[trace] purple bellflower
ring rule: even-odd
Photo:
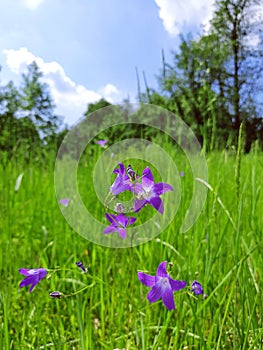
[[[100,140],[96,142],[96,143],[102,147],[105,147],[105,144],[109,141],[107,140]]]
[[[117,215],[111,214],[106,213],[105,215],[107,219],[111,224],[102,232],[105,234],[109,234],[117,231],[119,235],[122,239],[125,239],[126,237],[126,227],[133,224],[136,220],[136,218],[132,217],[127,217],[122,213]]]
[[[155,208],[159,212],[163,215],[164,209],[163,202],[159,196],[168,191],[172,191],[173,187],[166,183],[154,183],[154,179],[151,171],[149,167],[147,167],[143,170],[142,177],[142,183],[136,183],[135,188],[136,198],[134,204],[134,211],[137,212],[141,210],[146,204],[149,204]]]
[[[142,283],[148,287],[152,287],[152,288],[147,295],[149,302],[152,303],[162,298],[163,303],[168,310],[172,310],[176,308],[175,307],[173,292],[178,291],[184,288],[187,284],[187,282],[173,279],[167,274],[166,267],[167,262],[161,262],[156,271],[156,276],[152,276],[142,272],[138,272],[138,277],[141,283]]]
[[[110,192],[115,196],[127,190],[129,190],[131,189],[131,185],[129,176],[126,174],[126,170],[123,164],[124,163],[119,163],[119,169],[115,169],[114,168],[113,173],[117,174],[117,177],[116,177],[114,182],[110,188]]]
[[[26,276],[20,283],[19,286],[20,288],[23,287],[27,286],[31,284],[31,286],[29,291],[30,293],[34,290],[33,289],[40,281],[42,279],[47,275],[47,271],[45,268],[29,269],[20,268],[19,271],[19,273]]]
[[[199,295],[204,293],[204,291],[202,285],[197,281],[195,279],[191,285],[191,290],[194,294]]]
[[[76,262],[76,266],[78,266],[85,274],[87,271],[87,270],[84,266],[82,262]]]
[[[63,296],[62,295],[61,293],[57,291],[54,291],[49,294],[51,298],[55,298],[59,299]]]
[[[66,207],[68,206],[70,199],[68,198],[63,199],[59,200],[60,201],[58,202]]]

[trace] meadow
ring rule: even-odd
[[[199,218],[187,232],[181,234],[180,227],[189,204],[194,180],[190,171],[170,143],[165,147],[172,156],[179,170],[185,172],[180,181],[182,196],[177,215],[167,228],[157,237],[146,243],[132,248],[117,249],[100,246],[85,239],[73,231],[61,213],[54,189],[54,160],[25,162],[19,159],[1,161],[0,170],[0,228],[1,253],[0,257],[1,279],[0,310],[0,349],[99,349],[157,350],[184,349],[263,349],[263,304],[262,295],[263,257],[262,250],[263,204],[262,183],[263,159],[262,153],[254,151],[238,160],[234,150],[225,150],[207,154],[208,180],[204,185],[208,191],[205,205]],[[174,279],[181,279],[189,283],[185,290],[174,293],[176,309],[168,312],[161,300],[150,305],[146,297],[149,289],[140,283],[137,276],[139,270],[154,275],[161,261],[172,262],[170,274]],[[79,176],[81,189],[84,197],[93,198],[92,170],[102,150],[98,148],[94,155],[82,162]],[[31,294],[27,288],[18,288],[23,276],[18,273],[20,267],[27,268],[43,267],[49,270],[48,276],[37,285]],[[189,290],[189,286],[196,278],[203,286],[206,297],[193,295]],[[97,203],[94,196],[93,214],[100,218],[104,211],[103,204]],[[89,269],[85,275],[76,267],[75,261],[80,261]],[[58,300],[48,296],[51,291],[59,291],[65,295]],[[20,185],[16,180],[23,173]]]

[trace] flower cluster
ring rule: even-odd
[[[161,299],[168,310],[174,310],[175,308],[174,296],[173,293],[179,291],[183,289],[187,286],[187,282],[182,280],[176,280],[172,278],[167,272],[167,262],[163,260],[159,265],[156,272],[156,275],[152,276],[143,272],[138,272],[138,278],[140,282],[146,286],[151,288],[147,295],[147,298],[151,304]],[[19,271],[22,275],[27,276],[20,282],[19,286],[20,288],[25,287],[31,285],[29,292],[31,293],[36,285],[43,279],[47,276],[48,270],[44,268],[26,269],[20,267]],[[190,292],[196,294],[194,295],[199,295],[203,294],[203,297],[206,298],[202,285],[198,281],[194,280],[191,285]],[[58,291],[54,291],[49,294],[51,298],[59,299],[63,296],[70,296],[73,294],[65,295]],[[82,262],[76,262],[76,266],[84,273],[87,273],[87,268],[85,268]]]
[[[149,205],[156,209],[160,214],[164,214],[164,207],[163,202],[160,196],[168,191],[173,191],[173,187],[169,184],[161,182],[155,184],[153,175],[149,167],[146,167],[143,171],[141,177],[137,175],[130,164],[125,168],[124,164],[120,162],[118,165],[119,167],[113,170],[113,173],[117,175],[113,183],[110,188],[110,194],[115,200],[119,194],[129,190],[134,198],[134,202],[132,210],[137,214],[144,206]],[[110,224],[103,232],[105,234],[117,232],[122,239],[126,238],[126,227],[133,224],[137,219],[133,217],[126,217],[124,213],[125,209],[121,202],[114,207],[117,215],[105,213],[106,217]]]
[[[120,162],[117,168],[112,171],[117,176],[110,187],[109,194],[107,198],[111,197],[109,201],[105,201],[105,207],[108,209],[109,202],[117,199],[120,194],[126,191],[131,192],[133,197],[133,207],[128,210],[136,213],[140,212],[146,205],[151,206],[160,214],[164,214],[164,205],[160,196],[169,191],[174,191],[173,187],[169,184],[163,182],[155,183],[153,175],[149,167],[144,168],[140,177],[129,164],[126,169],[124,164]],[[165,307],[169,310],[175,310],[174,293],[183,290],[197,299],[201,294],[206,299],[203,287],[197,280],[193,281],[188,289],[185,289],[188,283],[183,280],[173,279],[167,271],[167,261],[162,261],[157,268],[155,275],[150,275],[144,272],[138,272],[137,277],[142,284],[150,288],[146,298],[151,304],[161,299]],[[126,228],[135,223],[136,218],[132,216],[126,216],[127,211],[122,202],[118,202],[114,207],[114,214],[107,211],[105,215],[110,224],[103,231],[104,234],[109,234],[117,232],[121,239],[125,239],[127,236]],[[31,293],[37,284],[48,275],[48,270],[44,268],[40,268],[28,269],[20,268],[19,272],[26,277],[20,282],[19,286],[22,287],[30,286],[29,292]],[[78,293],[78,291],[69,295],[65,295],[58,291],[54,291],[49,294],[51,298],[61,299],[61,297],[73,295]],[[65,207],[73,205],[69,197],[58,201]],[[83,263],[79,261],[75,263],[82,273],[88,272]],[[105,147],[107,140],[101,140],[97,142],[101,147]],[[93,284],[79,291],[79,292],[93,286]],[[180,172],[180,176],[184,177],[184,172]]]

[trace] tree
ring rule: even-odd
[[[185,37],[181,36],[181,43],[178,51],[173,53],[173,64],[166,63],[164,57],[162,73],[159,77],[160,94],[154,91],[148,89],[148,102],[163,106],[182,118],[192,129],[200,141],[206,144],[210,149],[215,147],[215,133],[217,133],[217,143],[222,144],[229,134],[229,128],[231,129],[231,120],[227,111],[224,106],[225,93],[222,87],[225,76],[225,70],[223,65],[229,54],[227,46],[221,47],[215,45],[216,39],[214,34],[210,34],[199,38],[198,40],[193,40],[191,36]]]
[[[262,54],[262,22],[260,16],[257,16],[259,0],[216,0],[216,8],[209,32],[194,40],[190,35],[186,39],[181,35],[181,44],[178,51],[173,53],[173,64],[166,64],[163,54],[163,68],[159,78],[160,93],[158,93],[146,87],[147,93],[143,96],[147,98],[147,102],[163,104],[189,124],[201,142],[209,144],[209,148],[213,149],[217,143],[221,147],[236,142],[239,128],[242,121],[245,122],[246,146],[247,150],[263,129],[262,115],[260,116],[262,101],[260,94],[262,90],[263,65]]]
[[[59,119],[54,113],[54,105],[51,98],[47,84],[41,82],[42,74],[34,61],[28,68],[28,72],[22,76],[22,83],[19,88],[15,87],[11,80],[6,86],[0,87],[0,150],[7,152],[9,156],[18,155],[22,153],[25,157],[39,152],[41,147],[48,144],[56,143],[56,134],[59,123]]]
[[[258,83],[263,74],[262,51],[262,20],[258,6],[261,2],[258,0],[216,0],[216,10],[212,22],[212,33],[216,33],[219,44],[227,44],[230,50],[228,58],[224,64],[226,77],[225,82],[225,86],[227,89],[227,102],[233,118],[233,126],[235,130],[239,129],[241,122],[245,119],[247,114],[244,105],[246,101],[250,101],[249,110],[251,107],[251,103],[255,105],[255,95],[260,89],[262,92],[262,87]]]
[[[0,150],[6,152],[9,157],[15,155],[13,154],[20,155],[19,149],[25,155],[25,151],[28,151],[30,147],[34,143],[33,151],[36,151],[37,147],[41,144],[39,135],[34,124],[27,116],[19,118],[18,119],[17,112],[21,107],[21,102],[18,89],[14,86],[13,82],[9,82],[6,86],[0,88]]]
[[[55,106],[50,95],[48,84],[41,82],[41,79],[43,75],[34,61],[33,63],[28,66],[28,70],[27,74],[22,74],[22,82],[20,90],[21,106],[20,112],[25,116],[31,119],[35,125],[42,138],[49,136],[55,133],[60,122],[59,117],[54,114],[54,110]]]

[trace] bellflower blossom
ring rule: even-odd
[[[107,140],[100,140],[96,142],[96,143],[102,147],[105,147],[105,144],[109,141]]]
[[[191,290],[194,294],[199,295],[204,293],[202,285],[197,281],[195,279],[191,285]]]
[[[50,293],[49,294],[51,298],[55,298],[59,299],[63,296],[62,295],[61,293],[57,291],[54,291]]]
[[[121,238],[124,239],[126,238],[126,227],[133,224],[136,220],[136,218],[132,217],[127,217],[122,213],[117,215],[111,214],[106,213],[105,215],[107,219],[111,224],[102,232],[105,234],[109,234],[117,231]]]
[[[156,271],[156,276],[152,276],[142,272],[138,272],[138,277],[139,281],[148,287],[152,287],[152,288],[147,295],[149,302],[152,303],[162,298],[163,303],[168,310],[172,310],[176,308],[175,307],[173,292],[178,291],[184,288],[188,284],[185,281],[175,280],[170,277],[166,270],[166,266],[167,261],[161,262]]]
[[[69,198],[66,198],[59,200],[60,201],[58,202],[66,207],[68,206],[70,199]]]
[[[164,210],[163,202],[159,196],[168,191],[173,191],[173,187],[169,184],[160,182],[161,183],[154,183],[154,179],[151,171],[149,167],[147,167],[143,170],[142,177],[142,183],[135,184],[135,188],[136,198],[134,204],[134,211],[137,212],[141,210],[146,204],[149,204],[162,214],[163,214]]]
[[[113,173],[117,174],[117,177],[116,177],[114,182],[110,188],[110,190],[111,194],[115,195],[115,196],[125,191],[125,190],[129,190],[131,189],[131,185],[129,176],[126,174],[126,170],[124,165],[122,164],[124,163],[119,163],[119,169],[115,169],[114,168]]]
[[[79,267],[85,274],[87,271],[87,270],[84,266],[82,262],[77,262],[75,263],[77,267]]]
[[[28,269],[20,268],[19,271],[19,273],[26,276],[20,283],[19,286],[20,288],[23,287],[27,286],[31,284],[31,286],[29,291],[30,293],[34,290],[33,289],[40,281],[42,279],[47,275],[47,270],[44,268]]]

